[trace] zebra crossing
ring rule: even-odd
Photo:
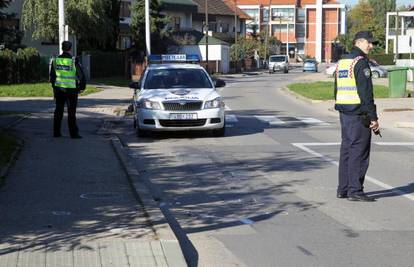
[[[302,124],[316,126],[329,126],[330,123],[314,118],[310,117],[295,117],[287,116],[265,115],[254,115],[248,116],[246,115],[240,116],[233,114],[226,114],[226,122],[228,127],[232,127],[240,121],[240,120],[253,118],[257,120],[270,126],[274,126],[287,127],[295,125]]]

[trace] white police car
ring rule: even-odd
[[[211,130],[214,136],[223,136],[225,133],[225,106],[221,96],[217,92],[216,87],[222,87],[226,85],[223,80],[218,80],[214,83],[204,68],[197,64],[192,64],[187,62],[199,62],[198,56],[177,54],[179,55],[153,55],[149,57],[149,64],[144,73],[140,81],[131,83],[130,87],[134,89],[134,125],[139,136],[145,136],[153,131]]]

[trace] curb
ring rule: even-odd
[[[397,122],[393,125],[395,125],[395,127],[400,128],[414,128],[414,122]]]
[[[162,211],[161,208],[162,203],[159,205],[154,199],[150,190],[143,179],[140,178],[139,172],[128,159],[128,156],[126,150],[121,141],[116,135],[111,138],[111,144],[127,175],[129,181],[134,191],[136,197],[143,205],[145,211],[153,225],[152,225],[161,243],[168,266],[187,266],[180,244],[172,229]]]

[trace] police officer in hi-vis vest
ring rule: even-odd
[[[364,201],[366,202],[375,201],[375,199],[364,194],[363,185],[369,162],[371,139],[371,129],[375,134],[379,133],[379,126],[375,103],[374,102],[372,76],[367,55],[377,42],[370,31],[361,31],[356,34],[353,41],[354,45],[350,54],[346,55],[338,63],[335,82],[335,109],[339,111],[340,116],[342,143],[341,141],[339,168],[339,184],[337,190],[337,198],[346,198],[351,201]]]
[[[61,124],[63,116],[65,103],[67,103],[68,122],[70,137],[76,139],[83,138],[79,135],[79,131],[76,122],[76,111],[78,99],[78,94],[85,89],[86,83],[85,77],[82,69],[76,58],[71,55],[70,53],[72,45],[70,41],[62,41],[62,47],[63,53],[57,57],[52,59],[50,69],[50,81],[53,88],[56,105],[54,113],[53,136],[56,137],[61,137]]]

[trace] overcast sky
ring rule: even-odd
[[[397,0],[397,6],[406,5],[410,5],[408,4],[414,5],[414,1],[412,0]],[[359,0],[339,0],[339,2],[345,4],[350,5],[354,5],[359,2],[357,1]]]

